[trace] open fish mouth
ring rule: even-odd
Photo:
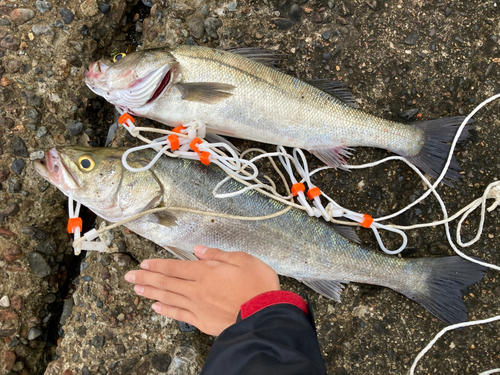
[[[167,90],[171,87],[173,76],[173,72],[170,66],[166,66],[152,71],[148,75],[133,82],[131,86],[125,89],[112,89],[104,93],[106,100],[120,107],[125,110],[131,110],[151,104]]]
[[[100,61],[96,61],[91,64],[84,74],[85,78],[85,82],[88,87],[96,94],[101,96],[105,96],[106,92],[100,86],[99,82],[105,78],[105,74],[109,67],[110,66]]]
[[[47,180],[53,184],[64,193],[70,190],[76,190],[81,186],[81,182],[75,174],[71,172],[69,168],[65,164],[60,154],[55,147],[45,153],[45,160],[38,160],[34,162],[35,170]]]

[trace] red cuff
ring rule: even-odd
[[[242,320],[257,312],[269,306],[280,304],[290,304],[295,306],[302,310],[307,316],[308,312],[307,302],[303,298],[292,292],[286,291],[271,291],[258,295],[240,306],[240,314]]]

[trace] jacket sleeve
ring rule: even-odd
[[[202,371],[202,375],[218,375],[223,374],[232,375],[255,374],[264,375],[268,374],[297,375],[301,374],[314,375],[327,374],[320,351],[311,312],[303,299],[294,293],[283,291],[274,291],[261,294],[242,305],[236,323],[223,331],[213,344]]]

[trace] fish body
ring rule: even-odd
[[[247,57],[254,57],[259,61],[259,53],[253,55],[246,51],[242,54],[196,46],[179,46],[171,49],[141,51],[130,54],[113,64],[107,64],[101,61],[92,64],[86,74],[86,83],[95,92],[128,112],[174,126],[199,120],[205,123],[212,133],[285,146],[296,147],[308,150],[329,165],[337,167],[342,165],[349,148],[359,146],[383,148],[406,157],[429,174],[437,177],[443,164],[443,156],[448,148],[446,144],[453,138],[456,129],[453,125],[459,124],[464,117],[455,117],[421,122],[417,125],[409,125],[383,119],[366,113],[331,95],[340,91],[335,89],[328,93],[314,86]],[[454,179],[459,178],[455,170],[451,170],[447,177]],[[459,169],[455,162],[452,169]]]
[[[390,256],[363,247],[339,234],[335,227],[294,208],[280,216],[265,220],[251,221],[222,217],[209,214],[214,213],[248,217],[272,214],[285,208],[284,204],[255,191],[249,191],[231,198],[214,198],[212,191],[217,183],[227,175],[216,166],[204,166],[194,161],[162,157],[150,170],[134,173],[122,168],[121,157],[124,150],[74,147],[53,149],[47,152],[45,163],[36,162],[35,167],[40,174],[66,194],[71,190],[75,199],[105,219],[115,222],[154,207],[177,207],[206,211],[207,215],[176,210],[146,215],[124,225],[129,229],[170,250],[183,259],[195,259],[191,251],[196,243],[229,251],[242,251],[257,257],[272,267],[278,274],[295,278],[328,297],[338,301],[345,282],[358,282],[379,285],[391,288],[418,302],[442,320],[451,323],[466,320],[466,309],[459,292],[482,278],[485,268],[457,257],[406,259]],[[149,149],[129,155],[129,164],[136,167],[147,164],[153,155]],[[222,187],[222,192],[238,191],[243,186],[232,180]],[[86,159],[91,159],[91,169],[81,166]]]

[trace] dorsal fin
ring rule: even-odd
[[[230,47],[224,49],[225,51],[239,55],[260,63],[267,66],[280,71],[279,64],[285,59],[286,55],[278,53],[276,51],[258,47]]]
[[[350,106],[354,108],[360,108],[354,97],[347,87],[345,83],[329,79],[314,79],[308,81],[311,85],[329,94],[342,101]]]

